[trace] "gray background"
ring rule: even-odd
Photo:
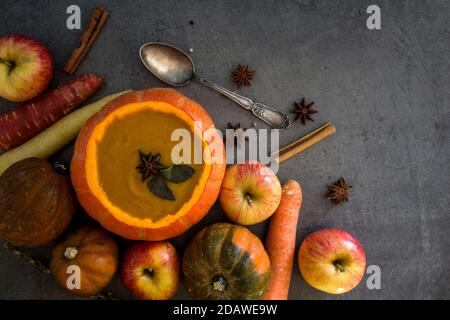
[[[165,41],[186,50],[191,47],[200,74],[259,101],[290,112],[294,101],[304,96],[316,102],[315,122],[304,126],[299,122],[281,136],[281,146],[286,144],[327,121],[332,121],[338,130],[335,135],[283,164],[278,174],[280,180],[296,179],[302,183],[304,198],[298,230],[297,246],[309,232],[328,227],[344,228],[360,240],[366,251],[368,265],[377,264],[382,270],[382,290],[369,290],[366,286],[367,275],[356,289],[342,296],[327,295],[308,286],[301,277],[295,262],[290,292],[290,299],[412,299],[450,298],[450,255],[449,134],[450,117],[449,64],[450,49],[449,34],[450,1],[440,1],[186,1],[158,0],[129,1],[126,6],[123,1],[19,1],[3,0],[0,5],[0,34],[21,33],[30,35],[47,44],[54,57],[56,70],[52,86],[68,78],[62,71],[65,61],[83,32],[66,30],[66,8],[70,3],[81,6],[83,27],[96,3],[104,5],[111,14],[106,26],[77,73],[95,72],[105,77],[106,85],[91,101],[110,93],[130,88],[141,89],[163,85],[142,66],[137,54],[140,45],[149,41]],[[51,276],[40,274],[0,249],[0,298],[73,298],[57,286]],[[249,114],[212,90],[194,83],[179,90],[204,105],[221,130],[229,122],[239,121],[247,128],[254,120]],[[341,175],[354,185],[349,204],[335,207],[326,199],[327,185],[337,180]],[[230,79],[230,72],[237,63],[247,63],[257,72],[250,88],[236,89]],[[216,204],[207,217],[181,237],[171,240],[181,251],[186,241],[203,226],[226,218]],[[382,30],[371,31],[366,28],[366,7],[374,2],[382,8]],[[108,288],[118,298],[132,298],[116,277]],[[261,238],[265,234],[267,223],[251,227]],[[70,159],[70,146],[60,152],[55,158]],[[46,260],[48,249],[30,251]],[[0,110],[6,110],[14,105],[1,99]],[[188,298],[186,291],[181,287],[175,298]]]

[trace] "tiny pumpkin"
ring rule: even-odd
[[[246,228],[241,226],[227,223],[218,223],[205,228],[198,233],[189,244],[184,253],[182,267],[185,278],[185,285],[190,295],[195,299],[231,300],[240,299],[248,300],[261,299],[264,295],[270,278],[271,270],[269,257],[260,240]]]
[[[29,158],[18,162],[7,169],[0,177],[0,238],[6,240],[15,246],[30,247],[39,247],[51,242],[63,233],[69,224],[76,210],[76,201],[68,178],[55,173],[48,162],[42,159],[34,158]]]
[[[72,233],[68,234],[66,238],[60,242],[56,244],[52,252],[50,267],[51,272],[60,286],[71,293],[80,296],[90,296],[98,294],[101,290],[105,288],[112,279],[117,269],[118,263],[118,247],[116,241],[109,235],[105,232],[96,228],[88,226],[83,226]],[[73,266],[78,267],[80,272],[79,284],[72,276],[77,272]]]

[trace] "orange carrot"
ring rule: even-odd
[[[25,142],[76,108],[103,85],[103,80],[100,76],[92,74],[75,77],[64,85],[51,91],[49,91],[33,99],[19,107],[0,114],[0,149],[8,150],[17,146]]]
[[[289,180],[282,186],[282,195],[280,205],[271,218],[265,244],[271,263],[272,270],[268,288],[265,295],[264,300],[287,300],[295,252],[296,234],[299,212],[302,202],[302,192],[299,183],[293,180]]]

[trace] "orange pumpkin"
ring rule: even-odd
[[[83,226],[74,232],[69,234],[65,239],[55,245],[52,254],[50,265],[51,272],[60,286],[71,293],[76,295],[85,296],[91,296],[97,294],[108,285],[116,271],[118,266],[118,247],[115,240],[102,230],[87,226]],[[79,281],[76,279],[78,270]]]
[[[79,201],[86,211],[105,228],[123,237],[134,240],[164,240],[181,234],[205,216],[218,197],[225,170],[225,154],[222,140],[216,131],[212,120],[202,106],[176,91],[172,89],[155,88],[127,93],[109,103],[98,113],[88,120],[77,139],[71,165],[71,178]],[[148,186],[143,182],[136,167],[139,163],[138,153],[142,150],[146,153],[161,154],[161,161],[166,167],[172,165],[173,150],[178,144],[170,138],[175,129],[184,129],[200,138],[203,154],[203,161],[199,164],[191,164],[196,174],[190,179],[181,183],[171,183],[175,201],[164,200],[157,197],[148,190]],[[195,128],[196,122],[202,125]]]

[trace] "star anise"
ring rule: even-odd
[[[174,195],[167,183],[168,182],[177,184],[185,181],[192,177],[195,171],[192,167],[184,164],[175,164],[168,167],[163,166],[160,162],[161,156],[160,154],[153,154],[150,152],[147,154],[139,150],[139,157],[140,163],[136,168],[142,176],[142,182],[147,184],[148,188],[153,195],[166,200],[174,201],[176,200]]]
[[[230,129],[234,131],[235,133],[233,137],[233,144],[237,146],[238,147],[242,146],[241,145],[242,140],[248,141],[248,136],[244,135],[244,134],[247,129],[248,128],[241,128],[240,122],[234,125],[229,122],[227,124],[227,128],[225,129]],[[225,134],[224,139],[224,140],[227,138]]]
[[[239,64],[236,68],[232,73],[232,81],[236,83],[238,87],[245,86],[251,86],[250,80],[251,81],[255,72],[248,67],[248,65],[243,65]]]
[[[140,150],[139,151],[139,155],[140,163],[136,168],[142,176],[142,183],[150,177],[159,175],[159,171],[165,168],[159,161],[160,161],[161,156],[159,153],[154,155],[150,152],[146,154]]]
[[[343,177],[341,177],[337,182],[333,184],[328,187],[330,191],[328,199],[329,199],[334,202],[335,206],[341,203],[342,202],[348,202],[349,200],[349,191],[351,191],[352,187],[352,186],[346,183]]]
[[[306,105],[305,98],[302,98],[301,103],[295,102],[295,109],[291,112],[296,114],[295,120],[294,121],[298,120],[300,118],[301,121],[304,125],[306,122],[306,120],[314,121],[311,116],[313,114],[318,112],[318,111],[311,109],[314,104],[314,102],[309,102],[311,103],[307,104]]]

